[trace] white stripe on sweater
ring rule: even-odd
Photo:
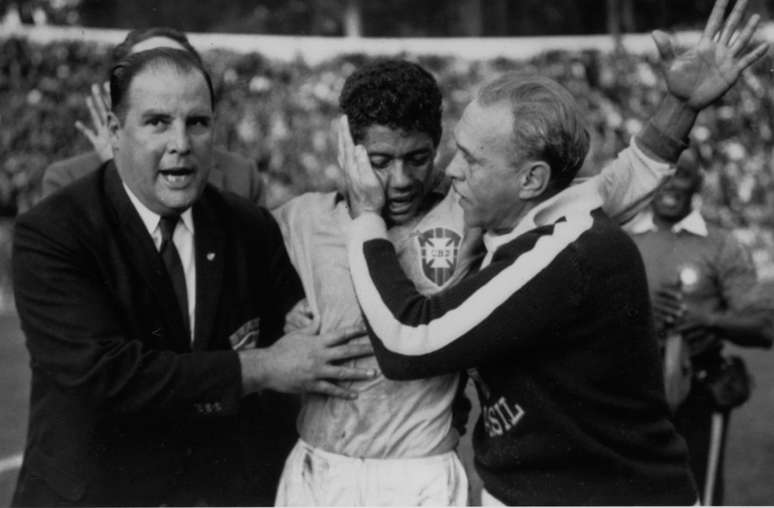
[[[422,355],[439,350],[463,336],[488,317],[491,313],[542,271],[569,245],[592,226],[593,219],[589,212],[576,214],[569,221],[556,223],[551,235],[542,236],[531,249],[520,256],[488,282],[470,295],[461,305],[428,323],[413,326],[402,323],[395,317],[381,297],[369,274],[363,248],[364,241],[386,236],[383,223],[379,217],[372,214],[362,216],[353,222],[349,247],[350,268],[354,285],[361,307],[373,330],[388,350],[405,355]]]

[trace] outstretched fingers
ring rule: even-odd
[[[730,49],[733,55],[737,56],[745,51],[754,33],[758,26],[761,17],[756,14],[749,18],[743,30],[735,35],[730,42]]]
[[[359,169],[356,162],[356,148],[350,132],[347,116],[343,114],[338,123],[338,135],[339,163],[344,174],[346,180],[351,186],[359,181],[359,177],[358,173]]]
[[[675,57],[674,45],[671,36],[663,30],[656,30],[651,33],[651,35],[658,50],[661,61],[666,64],[672,61]]]
[[[353,162],[351,172],[351,177],[355,187],[361,192],[375,186],[379,187],[380,185],[371,167],[367,152],[362,145],[356,145],[353,150]]]
[[[339,142],[339,148],[342,159],[342,162],[345,167],[343,169],[348,170],[351,168],[354,158],[354,142],[351,135],[348,122],[348,119],[346,115],[342,115],[338,124]]]
[[[85,101],[92,123],[93,129],[91,130],[96,131],[103,125],[107,123],[106,117],[102,116],[97,106],[94,98],[90,95],[85,97]]]
[[[337,156],[339,165],[346,176],[346,167],[344,138],[343,125],[345,116],[334,121],[335,131],[336,129],[337,145]]]
[[[102,85],[102,97],[107,110],[111,110],[111,103],[110,86],[109,81],[105,81]]]
[[[767,53],[768,49],[768,44],[764,42],[765,43],[761,43],[739,60],[737,64],[737,68],[739,72],[743,71],[745,69],[761,58]]]
[[[76,120],[74,123],[75,128],[89,140],[92,144],[96,143],[96,134],[79,120]]]
[[[734,7],[725,24],[720,36],[719,41],[723,44],[728,45],[730,42],[733,35],[736,31],[740,20],[741,20],[747,5],[748,0],[739,0]]]
[[[102,87],[98,84],[95,83],[91,85],[91,96],[99,118],[100,120],[100,125],[106,125],[107,123],[108,107],[105,101],[105,97],[102,91]]]
[[[717,35],[718,31],[721,26],[728,0],[717,0],[715,4],[705,27],[702,37],[712,40]]]

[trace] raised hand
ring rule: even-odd
[[[358,392],[338,386],[335,381],[361,380],[373,378],[378,372],[374,369],[364,369],[340,365],[347,360],[372,354],[373,350],[367,338],[361,336],[366,332],[361,328],[357,327],[316,335],[310,328],[285,335],[270,347],[247,350],[239,353],[244,389],[246,393],[266,389],[287,393],[314,393],[345,398],[356,398]]]
[[[338,161],[342,169],[346,185],[351,217],[355,218],[365,212],[373,212],[380,214],[385,204],[386,199],[384,187],[378,178],[371,165],[365,148],[361,145],[355,145],[350,133],[347,117],[343,115],[336,125],[338,137]]]
[[[661,64],[669,92],[697,111],[702,109],[722,96],[735,82],[742,72],[765,54],[769,45],[762,43],[750,50],[750,44],[760,19],[757,14],[750,17],[740,30],[740,26],[748,0],[739,0],[724,23],[723,19],[728,0],[717,0],[699,41],[695,46],[680,54],[676,54],[670,37],[664,31],[654,31],[653,36],[661,58]]]
[[[102,162],[104,162],[113,158],[113,153],[109,135],[107,115],[110,109],[109,83],[105,83],[101,86],[97,84],[92,84],[91,89],[91,93],[85,97],[85,102],[90,114],[92,124],[91,128],[79,121],[74,122],[76,129],[84,135],[88,139],[99,156]]]

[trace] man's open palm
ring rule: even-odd
[[[669,91],[678,98],[685,101],[688,106],[698,111],[720,98],[735,82],[743,71],[764,55],[769,47],[765,42],[750,49],[750,44],[759,22],[759,15],[753,15],[742,26],[747,0],[739,0],[724,23],[723,20],[728,0],[717,0],[700,39],[695,46],[680,54],[676,54],[670,36],[660,30],[652,33],[661,58],[661,65]]]

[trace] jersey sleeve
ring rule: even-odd
[[[590,215],[545,228],[545,234],[525,235],[523,252],[516,256],[500,256],[484,269],[464,279],[457,285],[431,296],[422,296],[402,271],[387,236],[383,220],[377,214],[365,214],[353,222],[350,232],[349,249],[350,270],[358,299],[366,319],[377,359],[385,376],[397,379],[423,378],[457,371],[480,364],[506,352],[520,351],[524,353],[576,313],[584,291],[572,243],[594,222]]]
[[[674,169],[670,164],[656,160],[647,156],[637,144],[636,138],[632,138],[629,146],[620,152],[616,158],[605,166],[599,174],[578,185],[591,185],[600,197],[602,207],[608,216],[620,223],[628,221],[649,204],[659,186],[674,173]]]

